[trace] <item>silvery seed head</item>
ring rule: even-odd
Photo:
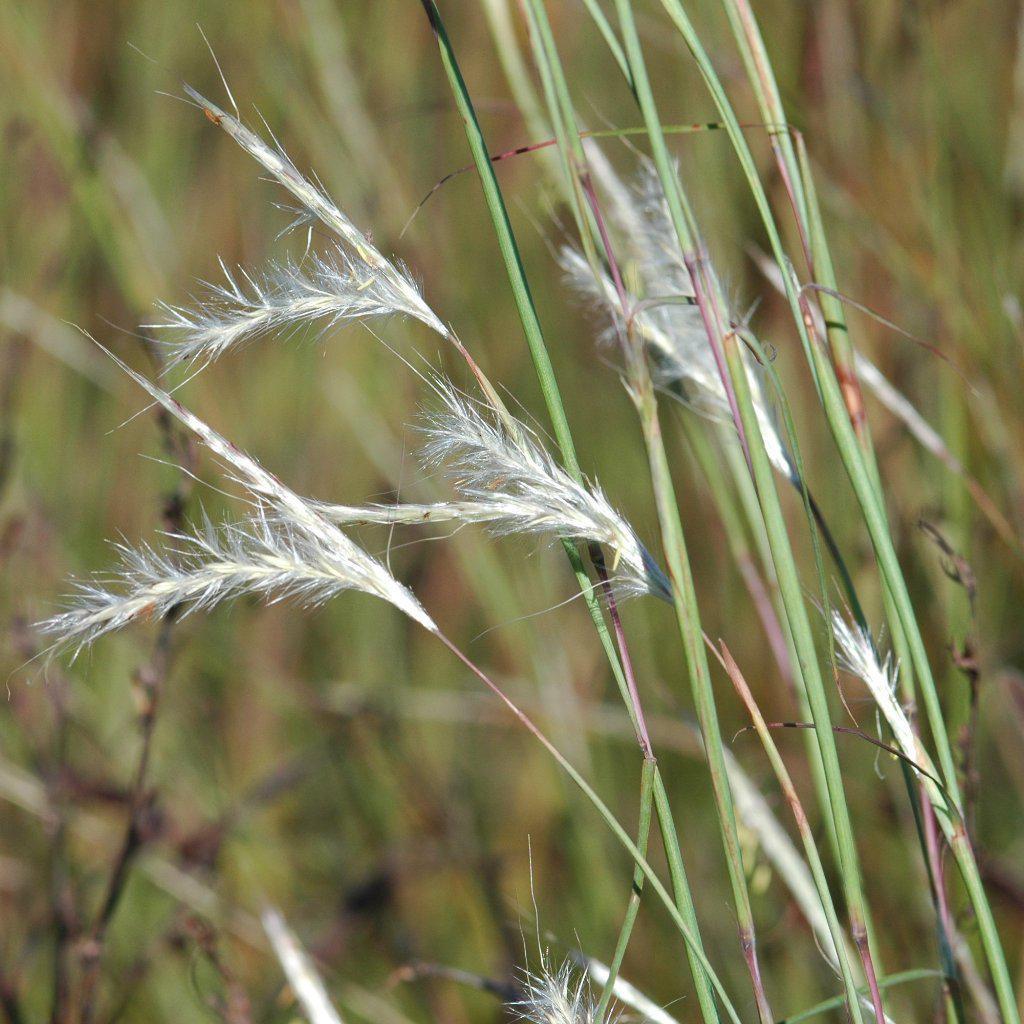
[[[551,456],[525,424],[515,421],[511,430],[507,417],[500,418],[487,408],[465,398],[444,381],[436,387],[442,407],[430,416],[425,432],[427,440],[423,453],[427,466],[442,467],[454,485],[467,518],[485,522],[498,534],[526,533],[599,543],[612,553],[616,582],[627,592],[669,593],[667,582],[623,516],[613,508],[598,484],[576,482]]]
[[[79,581],[65,611],[39,624],[40,632],[52,637],[56,646],[73,648],[76,653],[105,634],[141,621],[159,620],[176,608],[184,615],[210,609],[241,596],[256,596],[270,605],[290,598],[305,607],[318,606],[351,589],[365,590],[373,569],[349,551],[324,544],[318,537],[268,518],[263,509],[249,520],[215,527],[207,518],[195,532],[168,534],[166,547],[117,545],[121,564],[105,576]]]
[[[898,663],[890,652],[882,659],[876,650],[871,634],[858,625],[850,622],[837,609],[831,611],[832,628],[838,650],[840,666],[864,682],[883,717],[891,728],[899,749],[912,761],[918,758],[918,746],[907,714],[897,700]]]
[[[534,1024],[598,1024],[596,1017],[597,1004],[591,993],[588,977],[569,960],[564,961],[556,971],[551,968],[548,957],[544,956],[538,972],[524,972],[523,979],[524,994],[522,998],[511,1006],[521,1020]]]
[[[69,611],[42,624],[58,644],[85,645],[100,635],[149,615],[162,615],[181,602],[201,609],[241,593],[255,593],[274,600],[278,594],[317,603],[345,590],[358,590],[386,601],[430,631],[438,634],[438,628],[416,597],[380,563],[319,512],[314,503],[296,494],[252,457],[227,440],[164,391],[111,355],[118,365],[217,456],[232,479],[246,488],[257,510],[255,517],[243,524],[227,527],[221,535],[207,526],[197,534],[175,538],[185,547],[173,553],[159,553],[150,548],[122,548],[123,567],[114,574],[112,590],[96,580],[83,586]]]
[[[694,294],[694,288],[678,242],[658,175],[652,165],[645,161],[632,188],[622,182],[596,146],[588,150],[592,168],[611,201],[611,214],[630,260],[627,277],[635,279],[638,293],[630,296],[633,329],[640,335],[649,353],[652,378],[659,387],[706,416],[722,422],[732,421],[729,401]],[[609,325],[602,333],[603,340],[619,337],[625,328],[616,288],[606,271],[597,275],[579,249],[568,244],[560,250],[559,261],[570,287],[601,312]],[[791,479],[796,474],[781,439],[756,361],[746,353],[747,377],[768,456],[778,471]],[[729,317],[738,329],[744,324],[741,317]]]
[[[449,330],[425,302],[408,274],[383,256],[366,235],[359,230],[334,202],[322,187],[303,176],[281,147],[272,147],[238,119],[217,106],[189,86],[185,86],[185,91],[203,110],[211,121],[221,128],[293,195],[306,215],[320,221],[338,237],[353,264],[361,269],[363,276],[387,282],[387,288],[396,298],[396,303],[401,309],[418,318],[444,337],[449,337]]]
[[[314,324],[321,333],[341,325],[394,316],[407,316],[425,320],[424,307],[415,283],[402,266],[392,266],[388,273],[355,258],[342,246],[333,242],[323,254],[311,253],[301,263],[290,260],[271,263],[260,278],[241,269],[234,273],[221,263],[225,279],[223,284],[206,284],[206,291],[191,307],[158,303],[163,319],[143,326],[169,336],[165,343],[169,368],[181,362],[210,362],[230,350],[271,333],[296,331]]]

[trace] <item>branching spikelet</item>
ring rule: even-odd
[[[896,695],[898,664],[891,653],[881,659],[869,633],[858,625],[850,623],[837,609],[831,611],[833,631],[838,650],[840,666],[862,680],[867,687],[884,718],[890,727],[900,750],[911,760],[918,761],[920,750],[909,720]]]
[[[361,279],[380,278],[379,288],[385,281],[398,309],[421,320],[442,336],[450,338],[450,331],[425,302],[415,284],[405,271],[389,261],[338,207],[322,188],[301,174],[282,149],[272,147],[235,117],[221,109],[188,85],[184,90],[204,111],[210,119],[221,128],[292,194],[306,214],[320,221],[340,239]]]
[[[585,973],[578,971],[570,960],[565,960],[557,970],[552,970],[548,958],[544,956],[539,972],[523,972],[523,998],[510,1006],[521,1019],[532,1024],[596,1024],[596,1004],[592,997],[588,978]]]
[[[326,254],[311,254],[300,264],[290,261],[270,264],[261,280],[241,269],[237,277],[222,263],[226,283],[208,285],[208,292],[191,308],[161,303],[157,306],[167,318],[145,326],[155,330],[172,332],[173,340],[167,343],[169,367],[182,362],[211,361],[235,347],[275,331],[294,330],[316,322],[324,330],[346,323],[396,315],[412,316],[435,326],[436,317],[425,319],[425,308],[413,281],[402,266],[391,267],[394,273],[386,273],[354,257],[339,244],[333,243]]]
[[[318,606],[349,589],[365,589],[365,567],[348,552],[330,548],[309,534],[270,520],[262,513],[243,523],[230,523],[217,528],[207,519],[197,532],[167,535],[173,546],[161,551],[147,545],[135,548],[119,543],[121,563],[112,575],[78,582],[68,610],[39,624],[42,632],[54,637],[58,646],[80,650],[105,634],[139,621],[161,618],[174,608],[183,606],[183,615],[206,610],[241,596],[255,595],[269,604],[292,598],[306,607]]]
[[[460,496],[463,518],[486,523],[498,534],[551,534],[562,538],[597,542],[613,552],[617,579],[627,591],[666,593],[667,583],[625,519],[611,505],[597,485],[578,483],[560,467],[525,425],[517,423],[513,432],[486,409],[464,398],[450,385],[444,382],[436,387],[443,407],[432,415],[426,428],[427,442],[423,454],[428,465],[444,467]]]

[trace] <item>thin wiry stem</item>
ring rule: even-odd
[[[544,0],[533,0],[527,8],[535,57],[544,79],[549,108],[566,172],[560,183],[575,212],[583,246],[595,274],[601,266],[595,242],[600,239],[610,262],[622,309],[626,309],[626,297],[594,191],[569,89],[547,16]],[[697,934],[697,920],[664,784],[652,751],[626,639],[618,613],[614,592],[608,584],[603,553],[598,544],[590,543],[591,560],[602,579],[615,632],[618,654],[616,658],[605,641],[605,650],[633,722],[644,758],[641,782],[638,847],[645,852],[650,828],[653,797],[659,796],[659,820],[680,911]],[[624,957],[639,907],[641,876],[638,867],[634,873],[634,883],[607,980],[596,1012],[599,1019],[605,1016],[618,970]],[[718,1015],[707,979],[691,953],[691,964],[703,1017],[715,1021]],[[604,642],[607,636],[603,621],[595,613],[593,618]],[[568,461],[571,473],[574,457]],[[671,586],[664,589],[671,597]]]
[[[907,714],[896,699],[897,665],[891,656],[881,657],[869,633],[851,625],[834,612],[832,624],[843,665],[864,682],[893,733],[903,754],[920,769],[922,785],[955,859],[976,916],[982,943],[993,977],[1003,1019],[1012,1022],[1017,1007],[1006,990],[1008,981],[1002,974],[1004,955],[990,904],[984,889],[975,853],[966,830],[962,808],[956,794],[938,782],[938,769],[913,728]]]
[[[862,1020],[860,1000],[846,947],[845,940],[828,884],[823,863],[818,852],[813,833],[794,785],[744,677],[723,641],[720,652],[716,650],[736,690],[747,709],[786,799],[797,826],[828,928],[829,945],[824,948],[830,952],[835,965],[841,972],[847,995],[847,1006],[855,1024]]]
[[[685,918],[686,910],[678,906],[679,899],[674,900],[647,860],[611,811],[593,788],[523,710],[485,673],[454,644],[442,634],[437,634],[444,644],[515,716],[518,720],[542,745],[582,791],[642,872],[670,915],[674,924],[684,938],[689,952],[720,999],[729,1019],[735,1024],[740,1023],[734,1006],[708,959],[697,935]],[[660,814],[663,792],[659,787],[656,791]]]

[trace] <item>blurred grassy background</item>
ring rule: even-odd
[[[109,637],[72,666],[23,664],[38,648],[27,624],[52,610],[67,577],[109,565],[108,538],[154,538],[170,491],[181,485],[151,414],[114,429],[144,405],[137,390],[60,320],[82,325],[139,367],[148,365],[135,331],[159,298],[180,303],[224,261],[255,266],[305,239],[275,239],[289,219],[250,161],[193,109],[166,96],[184,79],[223,103],[214,66],[194,23],[202,22],[246,118],[257,108],[300,168],[312,168],[352,218],[421,275],[427,296],[486,367],[531,414],[542,415],[535,380],[474,175],[449,181],[398,237],[420,197],[469,157],[419,4],[394,0],[288,0],[266,3],[0,3],[0,103],[3,143],[0,333],[0,546],[6,694],[0,713],[0,964],[34,1020],[50,1012],[55,919],[89,930],[125,828],[124,798],[138,753],[138,676],[153,658],[158,626]],[[437,978],[387,986],[396,967],[425,960],[503,978],[535,948],[529,853],[541,924],[562,945],[609,957],[627,896],[630,866],[547,759],[439,648],[384,606],[356,596],[311,614],[241,604],[173,627],[171,667],[155,727],[148,842],[115,915],[102,961],[102,1019],[204,1021],[227,992],[247,992],[254,1020],[286,1020],[291,1012],[250,915],[272,899],[317,955],[339,1004],[352,1018],[378,1021],[492,1019],[494,1000]],[[808,134],[844,291],[943,349],[975,387],[925,350],[854,312],[855,341],[911,397],[1019,532],[1024,514],[1022,435],[1024,67],[1018,60],[1018,5],[962,0],[788,3],[756,4],[792,120]],[[1011,957],[1021,966],[1024,759],[1020,553],[998,539],[961,484],[874,404],[869,404],[895,531],[953,720],[970,726],[970,684],[949,653],[967,647],[978,668],[974,824]],[[570,597],[575,588],[559,552],[464,530],[451,541],[391,545],[392,564],[448,631],[531,707],[626,822],[635,819],[638,764],[590,623]],[[423,493],[412,425],[425,395],[415,375],[362,329],[261,344],[212,367],[183,391],[189,404],[300,492],[346,503]],[[499,165],[584,464],[650,541],[656,525],[635,418],[613,371],[595,351],[592,320],[566,295],[549,248],[560,239],[537,155]],[[882,617],[869,551],[785,315],[745,252],[762,234],[723,133],[679,137],[674,144],[739,304],[764,296],[755,321],[791,391],[810,479],[839,535],[874,621]],[[669,610],[636,600],[624,612],[648,705],[657,711],[665,767],[712,957],[743,1004],[747,992],[705,771],[696,757],[687,684]],[[887,968],[936,965],[930,910],[898,772],[851,739],[841,747]],[[710,502],[672,414],[666,417],[706,630],[729,641],[770,718],[792,717]],[[748,851],[769,992],[780,1012],[794,1012],[837,989],[807,929],[752,843]],[[574,2],[557,0],[550,13],[583,120],[625,126],[639,120],[603,46]],[[477,3],[443,5],[493,151],[529,142]],[[655,3],[638,4],[665,120],[709,122],[715,109]],[[686,966],[668,921],[649,908],[636,932],[624,973],[660,1002],[689,996]],[[743,118],[755,110],[718,6],[702,0],[693,11]],[[969,560],[977,580],[976,614],[916,522],[923,515]],[[423,329],[394,322],[382,334],[402,354],[463,372]],[[757,743],[745,734],[732,747],[784,818]],[[928,1015],[936,990],[926,984],[893,996],[893,1010]],[[722,681],[722,719],[727,736],[746,723]],[[212,487],[194,487],[188,509],[230,507]],[[763,136],[754,146],[779,197]],[[779,736],[800,768],[800,738]],[[196,882],[222,905],[195,905]],[[195,472],[216,483],[214,468],[199,456]],[[366,544],[383,551],[390,538],[367,531]],[[605,150],[626,168],[630,153],[612,144]],[[189,915],[210,920],[208,940]]]

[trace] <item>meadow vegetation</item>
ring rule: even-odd
[[[1024,19],[1010,3],[732,0],[501,0],[187,5],[141,2],[0,4],[5,179],[0,297],[0,602],[7,698],[0,707],[0,1018],[73,1024],[150,1020],[406,1024],[520,1017],[538,1024],[927,1020],[1019,1024],[1024,988],[1024,587],[1024,280]]]

